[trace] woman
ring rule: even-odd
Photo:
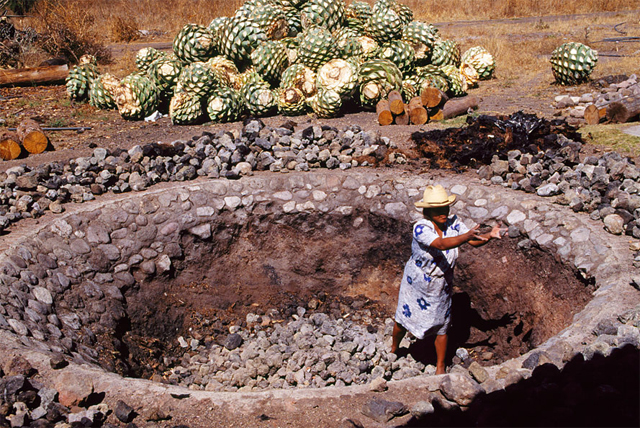
[[[505,230],[496,225],[489,233],[479,234],[477,225],[470,230],[455,215],[449,218],[449,209],[456,199],[455,195],[449,195],[441,185],[425,187],[422,201],[415,202],[416,207],[423,208],[424,219],[419,220],[413,227],[412,256],[406,264],[399,292],[398,304],[396,312],[391,352],[397,352],[399,345],[407,330],[419,339],[436,334],[435,345],[437,361],[436,374],[445,374],[445,357],[448,337],[447,332],[449,326],[453,280],[453,270],[458,254],[458,247],[466,242],[475,247],[486,244],[492,238],[501,239],[501,233]]]

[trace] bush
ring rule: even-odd
[[[132,17],[123,18],[118,16],[113,21],[110,26],[111,34],[111,39],[116,42],[130,42],[136,40],[140,38],[140,34],[137,23]]]
[[[37,3],[34,12],[38,20],[41,48],[52,56],[64,56],[71,62],[77,62],[82,55],[89,54],[95,56],[99,63],[110,63],[112,59],[110,51],[104,45],[100,36],[94,33],[94,16],[85,9],[77,7],[74,2],[65,2],[58,0],[45,0]]]
[[[18,15],[23,15],[29,12],[33,7],[38,0],[0,0],[0,10],[4,7],[10,10],[14,13]]]

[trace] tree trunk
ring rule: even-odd
[[[629,121],[640,114],[640,97],[630,97],[611,103],[607,106],[606,115],[607,120],[614,123],[625,123]]]
[[[24,148],[31,154],[38,154],[43,152],[48,147],[48,139],[37,122],[31,119],[25,119],[17,126],[17,134],[21,141]]]
[[[421,97],[417,96],[417,97],[412,98],[408,104],[408,108],[411,124],[421,125],[427,123],[428,119],[428,115],[427,111],[423,106]]]
[[[0,132],[0,157],[4,160],[12,160],[18,158],[22,152],[22,147],[20,146],[19,139],[16,133],[9,131]]]
[[[606,111],[607,111],[606,107],[599,108],[592,104],[587,106],[584,113],[584,118],[587,124],[594,125],[600,123],[606,116]]]
[[[476,97],[472,95],[468,95],[463,97],[450,99],[450,100],[446,102],[442,110],[444,119],[447,119],[462,115],[467,114],[469,110],[476,110],[478,107],[478,101]]]
[[[63,83],[68,75],[68,65],[53,66],[47,66],[31,68],[15,69],[0,70],[0,87],[5,86],[14,86],[40,84],[46,84]]]
[[[385,99],[381,99],[376,106],[376,112],[378,117],[378,121],[381,126],[389,125],[393,123],[393,116],[390,110],[389,101]]]
[[[438,89],[433,87],[425,87],[420,94],[423,106],[427,108],[434,108],[440,106],[448,101],[448,97],[445,93]]]
[[[395,115],[399,115],[403,114],[405,109],[404,104],[401,93],[396,90],[391,90],[388,95],[388,99],[391,112]]]

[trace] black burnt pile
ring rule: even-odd
[[[493,116],[483,115],[467,118],[467,126],[460,128],[450,128],[425,132],[416,132],[412,135],[421,156],[427,159],[431,167],[461,170],[490,164],[494,156],[506,159],[509,151],[518,150],[523,153],[536,154],[541,151],[561,148],[561,142],[568,139],[578,143],[582,140],[576,128],[570,125],[563,119],[549,120],[521,112],[517,112],[509,116]],[[557,135],[562,135],[567,138],[558,140]]]

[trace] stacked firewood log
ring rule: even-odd
[[[450,99],[445,93],[436,88],[428,87],[423,90],[420,95],[413,98],[405,103],[400,92],[396,90],[390,91],[387,98],[380,100],[376,106],[376,111],[379,124],[383,126],[392,124],[403,125],[422,125],[432,121],[437,121],[452,118],[469,112],[478,108],[478,101],[476,97],[467,95],[463,97]]]
[[[635,74],[625,79],[609,83],[606,77],[593,83],[602,88],[599,92],[591,92],[585,93],[580,96],[560,95],[555,98],[556,116],[564,116],[570,124],[574,125],[606,123],[624,123],[640,119],[640,84]],[[619,76],[608,76],[613,80]]]
[[[26,154],[39,154],[46,150],[49,145],[49,140],[38,123],[31,119],[25,119],[20,123],[15,132],[9,131],[0,131],[0,157],[4,160],[12,160]]]

